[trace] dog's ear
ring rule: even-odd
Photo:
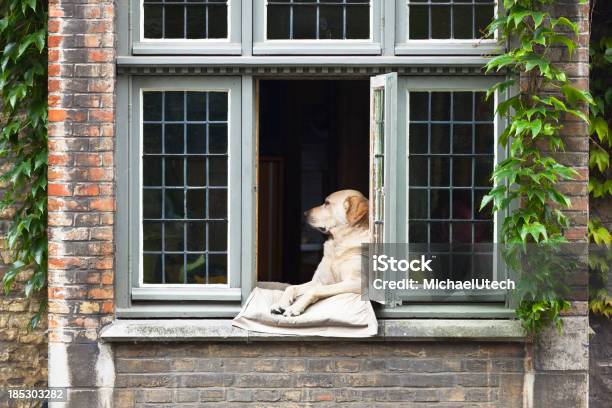
[[[345,204],[347,211],[346,215],[348,223],[352,226],[365,227],[367,228],[369,224],[368,209],[369,205],[367,199],[361,196],[351,196],[346,199]]]

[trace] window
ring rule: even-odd
[[[490,211],[479,212],[479,203],[492,186],[489,177],[493,170],[495,140],[493,109],[493,101],[485,101],[485,92],[460,91],[456,92],[411,92],[409,102],[409,234],[409,243],[460,243],[473,244],[493,242],[493,219]]]
[[[494,166],[495,131],[494,127],[493,100],[485,101],[485,92],[460,91],[409,92],[409,147],[408,242],[414,244],[433,244],[438,264],[445,271],[441,277],[456,280],[464,280],[468,278],[491,278],[494,272],[493,261],[493,248],[489,244],[494,243],[494,220],[489,206],[483,211],[479,210],[482,199],[492,186],[490,179]]]
[[[227,151],[228,143],[228,92],[184,91],[143,91],[143,104],[142,211],[143,215],[142,230],[143,260],[142,264],[143,284],[227,284],[228,209],[227,205],[228,167]]]
[[[408,0],[409,28],[408,39],[477,39],[485,35],[485,29],[493,19],[495,2],[490,0],[453,0],[441,1],[419,0]]]
[[[370,39],[370,1],[365,0],[269,0],[267,6],[267,39],[315,39],[319,40],[348,39]]]
[[[497,12],[497,0],[253,0],[249,2],[242,0],[131,0],[120,4],[117,22],[119,37],[119,55],[220,55],[353,55],[357,56],[374,55],[491,55],[500,51],[495,38],[484,38],[484,31]]]
[[[380,25],[382,1],[378,0],[254,0],[253,11],[254,41],[253,54],[379,54],[381,50]]]
[[[371,242],[410,243],[415,251],[430,253],[436,256],[434,271],[438,279],[463,280],[473,278],[499,279],[503,269],[498,264],[492,243],[497,242],[497,225],[489,207],[480,212],[480,202],[492,186],[490,178],[495,163],[503,153],[496,150],[497,121],[494,116],[494,99],[486,100],[485,91],[493,80],[486,78],[423,78],[400,77],[394,80],[389,74],[372,79],[370,166],[371,170],[370,205],[373,238]],[[499,301],[504,299],[504,293],[433,292],[421,290],[408,293],[403,301],[464,301],[468,299]],[[382,102],[387,94],[392,94],[394,85],[398,87],[396,105]],[[399,119],[393,121],[395,129],[391,129],[384,123],[392,118],[396,111]],[[419,279],[423,277],[413,273],[410,278]]]
[[[490,186],[487,175],[503,153],[494,148],[497,129],[490,102],[483,102],[484,91],[499,79],[480,76],[485,57],[471,55],[492,52],[494,39],[478,40],[481,24],[496,8],[491,1],[462,2],[355,0],[133,0],[118,8],[119,53],[117,60],[117,254],[118,316],[127,317],[233,317],[259,281],[281,281],[297,284],[307,281],[320,260],[325,236],[306,227],[300,215],[332,191],[354,188],[370,196],[373,242],[443,243],[495,243],[498,226],[494,215],[477,211],[478,203]],[[466,264],[473,275],[498,273],[490,253],[472,254]],[[413,57],[408,54],[430,54],[432,58]],[[459,262],[447,271],[454,274]]]
[[[496,0],[397,0],[396,54],[484,54],[495,51],[497,47],[494,38],[486,38],[486,29],[495,16],[496,6]]]
[[[227,0],[191,0],[184,2],[161,0],[143,0],[143,6],[144,12],[143,17],[144,33],[143,37],[147,39],[223,39],[227,38],[228,26]]]
[[[233,55],[241,53],[241,0],[131,0],[132,13],[120,16],[118,20],[118,29],[131,34],[121,39],[120,48],[131,50],[133,54],[147,54],[151,55],[160,54],[229,54]],[[131,30],[127,30],[128,24]]]
[[[390,234],[394,229],[392,221],[385,232],[385,219],[395,218],[391,213],[393,201],[387,199],[386,195],[392,195],[396,193],[390,190],[395,184],[395,176],[388,166],[392,163],[386,153],[394,150],[395,140],[397,136],[397,88],[398,78],[396,73],[374,76],[370,82],[371,91],[370,100],[371,113],[370,132],[370,189],[369,193],[370,203],[371,242],[375,243],[390,242],[396,240]]]
[[[240,166],[241,105],[240,78],[163,78],[139,78],[133,81],[133,128],[129,144],[131,166],[126,170],[129,174],[129,238],[124,243],[129,246],[131,276],[131,301],[172,300],[213,300],[240,301],[240,207],[241,185]]]

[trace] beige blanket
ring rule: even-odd
[[[361,301],[359,294],[342,294],[321,300],[307,308],[301,316],[289,317],[270,313],[271,305],[279,299],[284,291],[281,290],[258,288],[253,290],[239,314],[233,319],[233,325],[243,329],[259,332],[288,335],[338,337],[367,337],[376,335],[378,326],[374,311],[369,301]]]

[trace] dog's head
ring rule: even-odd
[[[368,201],[359,191],[353,190],[342,190],[333,193],[326,198],[324,203],[305,212],[306,219],[308,224],[324,233],[329,233],[335,228],[342,226],[351,226],[357,228],[368,228]]]

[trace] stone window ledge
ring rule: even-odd
[[[337,341],[338,338],[311,336],[295,336],[260,333],[233,327],[231,319],[214,319],[136,320],[118,319],[101,330],[100,339],[109,342],[156,342],[179,341],[240,341],[244,342],[267,341]],[[379,334],[373,337],[342,339],[349,341],[430,341],[443,340],[524,342],[528,339],[518,320],[469,319],[387,319],[379,321]]]

